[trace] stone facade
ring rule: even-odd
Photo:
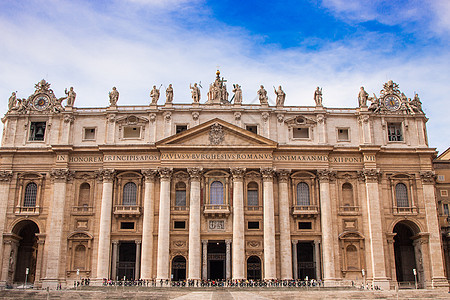
[[[57,98],[44,79],[36,85],[36,92],[27,99],[17,99],[15,92],[11,97],[8,111],[2,120],[5,124],[0,152],[0,280],[2,284],[27,280],[38,286],[70,285],[74,279],[90,277],[94,283],[100,283],[104,278],[127,279],[318,279],[330,286],[351,284],[352,281],[373,283],[387,290],[397,284],[414,284],[413,268],[420,287],[444,287],[448,284],[444,274],[441,238],[436,212],[435,185],[432,161],[436,152],[427,144],[426,121],[418,95],[409,100],[392,80],[385,84],[378,97],[369,97],[363,88],[355,93],[356,108],[328,108],[318,87],[310,106],[284,106],[285,93],[279,88],[274,97],[259,89],[260,105],[243,104],[241,86],[235,84],[231,101],[223,78],[218,71],[208,95],[202,98],[196,83],[192,87],[192,104],[176,104],[171,85],[166,92],[166,104],[158,105],[160,91],[153,87],[148,106],[120,106],[118,88],[109,93],[109,106],[101,108],[76,108],[73,88],[62,98]],[[275,106],[269,105],[272,97],[277,100]]]

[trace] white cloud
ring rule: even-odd
[[[6,71],[0,73],[0,111],[5,112],[7,101],[12,91],[18,91],[18,97],[24,98],[33,93],[35,83],[44,78],[50,82],[57,96],[62,98],[65,88],[73,86],[77,92],[76,107],[106,106],[108,102],[108,93],[113,85],[120,91],[119,105],[146,105],[150,102],[149,93],[153,85],[174,85],[174,101],[180,103],[191,103],[189,84],[201,81],[203,85],[202,96],[204,100],[209,83],[213,81],[217,64],[228,81],[229,93],[233,82],[243,85],[244,102],[249,103],[256,101],[256,92],[260,84],[264,84],[273,100],[272,86],[282,85],[287,94],[286,105],[313,105],[313,93],[316,86],[324,87],[324,105],[331,107],[355,107],[357,103],[356,96],[361,85],[371,94],[379,92],[383,83],[390,79],[399,83],[402,90],[410,97],[417,91],[430,118],[429,129],[431,146],[439,146],[441,151],[448,146],[437,135],[450,136],[444,108],[444,95],[450,94],[449,80],[450,55],[445,51],[423,56],[419,59],[414,57],[385,57],[379,46],[380,35],[374,34],[362,35],[350,40],[325,45],[321,51],[309,52],[299,49],[280,49],[270,45],[256,51],[255,37],[237,28],[225,26],[214,27],[215,20],[208,20],[207,14],[201,16],[206,25],[201,29],[186,29],[162,10],[154,18],[142,19],[142,12],[135,8],[122,9],[121,3],[101,11],[79,3],[55,1],[50,4],[57,13],[46,19],[33,7],[28,11],[17,12],[20,22],[13,18],[0,17],[0,38],[2,42],[0,49],[0,69]],[[202,14],[198,7],[185,8],[184,15],[197,17]],[[392,43],[389,36],[383,36],[389,48]]]

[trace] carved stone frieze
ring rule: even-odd
[[[180,171],[173,174],[173,177],[178,181],[187,181],[189,177],[189,176],[186,172]]]
[[[267,112],[263,112],[261,115],[262,118],[265,123],[269,118],[270,114]]]
[[[149,115],[149,119],[152,123],[153,122],[156,120],[156,113],[152,113]]]
[[[108,114],[107,118],[109,122],[114,123],[116,119],[116,118],[115,114]]]
[[[224,231],[225,229],[225,221],[223,220],[209,220],[208,225],[208,229],[211,231]]]
[[[233,176],[233,180],[238,181],[242,181],[245,174],[246,168],[230,168],[230,172],[231,172]]]
[[[73,177],[75,173],[74,171],[70,171],[69,169],[65,168],[61,169],[53,169],[50,171],[50,175],[53,180],[62,181],[60,180],[66,181],[71,180]]]
[[[225,133],[223,129],[223,126],[217,123],[216,123],[212,125],[209,134],[209,140],[212,146],[213,145],[218,145],[222,143],[225,137]]]
[[[114,180],[116,173],[117,172],[113,169],[100,169],[97,173],[99,181],[100,180],[106,182],[111,182]]]
[[[361,180],[368,182],[378,182],[381,177],[382,174],[383,173],[375,169],[365,169],[362,171],[358,172],[358,175]]]
[[[165,111],[163,115],[165,120],[168,121],[170,121],[172,116],[172,113],[169,111]]]
[[[266,168],[260,168],[260,171],[263,177],[264,182],[265,181],[268,181],[273,180],[274,169],[269,167],[264,167]]]
[[[196,121],[197,120],[198,120],[200,113],[196,111],[192,112],[192,119]]]
[[[0,170],[0,182],[7,182],[11,181],[11,180],[13,176],[13,172],[9,170]]]
[[[281,170],[277,170],[277,174],[279,182],[288,182],[289,180],[290,175],[291,171],[289,170],[283,169]]]
[[[155,169],[142,169],[141,172],[143,174],[146,181],[153,181],[155,180],[157,175],[158,175],[158,171]]]
[[[188,168],[187,170],[191,179],[191,181],[200,181],[203,171],[203,169],[201,168]]]
[[[239,121],[241,118],[241,113],[239,112],[235,112],[234,115],[236,121]]]
[[[361,115],[359,116],[358,117],[358,122],[361,124],[370,122],[369,121],[369,115]]]
[[[434,184],[437,176],[436,175],[433,171],[424,171],[426,172],[421,172],[420,175],[423,184]]]
[[[75,118],[72,114],[65,114],[64,117],[64,121],[65,123],[69,123],[72,124],[74,122]]]
[[[260,247],[261,243],[258,241],[248,241],[247,244],[248,247],[255,248]]]
[[[321,169],[323,170],[318,170],[317,172],[319,180],[319,181],[324,182],[328,182],[334,180],[336,177],[336,172],[331,170],[325,169]]]
[[[184,248],[186,246],[186,242],[184,241],[173,241],[173,246],[177,248]]]
[[[284,114],[281,114],[281,113],[277,115],[277,119],[279,123],[282,123],[283,122],[285,118]]]
[[[322,124],[325,122],[325,116],[322,114],[318,114],[316,119],[317,121],[317,123]]]
[[[158,168],[158,172],[161,178],[162,179],[166,180],[170,180],[170,179],[172,175],[173,170],[172,168],[164,167],[160,167],[162,168]]]

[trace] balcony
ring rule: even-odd
[[[207,217],[213,217],[211,218],[220,217],[225,217],[229,215],[230,214],[230,210],[229,205],[209,204],[205,204],[204,207],[204,215]]]
[[[398,207],[394,206],[393,209],[393,214],[396,215],[417,215],[418,213],[418,208],[416,207]]]
[[[40,212],[39,206],[28,207],[22,206],[16,206],[15,214],[18,215],[24,215],[28,216],[33,215],[39,215],[39,210]]]
[[[263,209],[263,206],[245,206],[245,211],[246,213],[257,214],[262,213]]]
[[[360,213],[360,207],[358,206],[350,206],[346,205],[344,206],[340,206],[339,209],[339,215],[359,215]]]
[[[126,217],[130,217],[139,216],[141,213],[141,207],[136,205],[115,205],[114,208],[114,214],[117,218],[119,216]]]
[[[71,215],[78,216],[84,216],[92,215],[94,214],[93,207],[94,206],[73,206],[72,208]]]
[[[313,218],[317,215],[319,214],[319,209],[317,205],[294,205],[292,209],[292,214],[294,217],[301,218]]]

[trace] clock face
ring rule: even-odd
[[[400,99],[397,97],[393,95],[389,95],[385,97],[384,100],[385,107],[389,109],[390,110],[394,111],[399,109],[401,105]]]
[[[49,105],[49,100],[48,96],[44,95],[38,95],[38,96],[34,98],[33,102],[33,106],[37,109],[39,110],[43,110],[47,108]]]

